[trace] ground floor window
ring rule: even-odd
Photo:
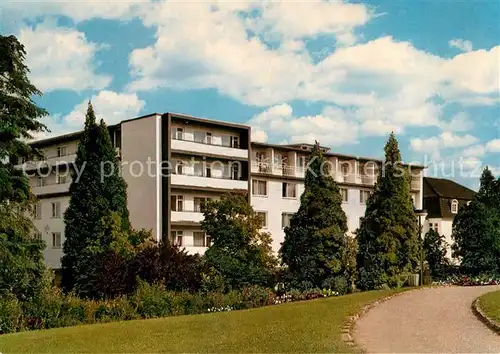
[[[176,231],[171,231],[170,238],[171,245],[172,244],[176,246],[182,246],[183,242],[183,231],[178,230]]]
[[[211,240],[209,235],[208,237],[205,233],[205,232],[200,231],[197,231],[193,232],[193,245],[196,247],[210,247],[211,243]]]
[[[61,234],[60,232],[52,232],[52,248],[57,249],[61,248],[62,245]]]

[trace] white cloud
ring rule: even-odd
[[[441,129],[445,131],[449,131],[460,132],[469,131],[473,128],[474,124],[473,123],[465,112],[459,112],[452,117],[449,121],[442,121],[440,124]]]
[[[111,91],[101,91],[97,94],[84,100],[75,106],[71,112],[66,115],[57,115],[46,117],[43,122],[47,125],[51,132],[37,135],[37,139],[55,136],[83,129],[89,99],[91,100],[97,119],[104,119],[107,125],[116,124],[123,120],[136,117],[140,111],[144,108],[145,102],[139,99],[136,94],[126,93],[119,93]]]
[[[463,155],[467,157],[481,157],[485,155],[486,151],[485,147],[482,145],[477,145],[469,147],[463,151]]]
[[[87,89],[101,89],[107,87],[111,80],[110,76],[96,73],[96,66],[94,62],[96,52],[102,47],[98,44],[92,43],[87,40],[84,33],[69,28],[57,27],[49,23],[39,24],[35,29],[26,27],[20,30],[19,40],[24,44],[27,52],[26,62],[31,71],[30,78],[35,86],[42,91],[49,91],[63,89],[79,91]]]
[[[500,153],[500,139],[496,139],[489,141],[486,145],[486,150],[489,152],[496,153]]]
[[[307,116],[294,117],[292,107],[287,104],[281,104],[272,107],[251,118],[247,123],[252,127],[252,137],[263,141],[262,139],[272,138],[273,141],[280,141],[290,143],[314,143],[315,139],[324,145],[335,146],[347,144],[355,144],[358,142],[359,124],[350,121],[346,112],[337,108],[331,107],[325,107],[320,114]]]
[[[448,42],[449,46],[453,48],[454,47],[464,52],[471,52],[473,48],[472,43],[472,42],[468,40],[458,39],[453,39]]]
[[[411,149],[416,152],[429,154],[435,160],[441,159],[441,154],[442,150],[464,148],[474,144],[479,140],[475,137],[468,134],[460,136],[450,132],[444,132],[437,136],[426,138],[415,138],[411,139],[410,144]]]

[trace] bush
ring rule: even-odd
[[[23,314],[21,306],[18,300],[13,296],[7,296],[0,299],[0,334],[15,332],[21,329],[22,325],[22,316]]]

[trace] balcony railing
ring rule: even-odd
[[[228,147],[229,148],[241,149],[239,142],[237,143],[224,143],[221,139],[221,143],[215,143],[213,137],[211,138],[213,139],[206,139],[206,138],[201,140],[199,139],[186,139],[183,135],[181,136],[175,135],[171,138],[174,140],[190,142],[207,145],[216,146]]]
[[[175,175],[190,176],[197,177],[210,178],[228,180],[233,180],[244,181],[246,180],[243,176],[239,177],[234,176],[225,174],[221,175],[214,174],[210,174],[210,176],[205,173],[200,173],[184,172],[184,171],[180,173],[178,171],[174,171],[173,174]]]

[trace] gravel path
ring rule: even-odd
[[[443,353],[500,353],[500,337],[489,329],[475,317],[471,310],[471,303],[477,297],[490,291],[499,290],[500,286],[486,286],[482,287],[452,287],[430,288],[413,291],[396,297],[378,305],[358,320],[354,334],[354,338],[358,345],[370,353],[420,353],[424,352]]]

